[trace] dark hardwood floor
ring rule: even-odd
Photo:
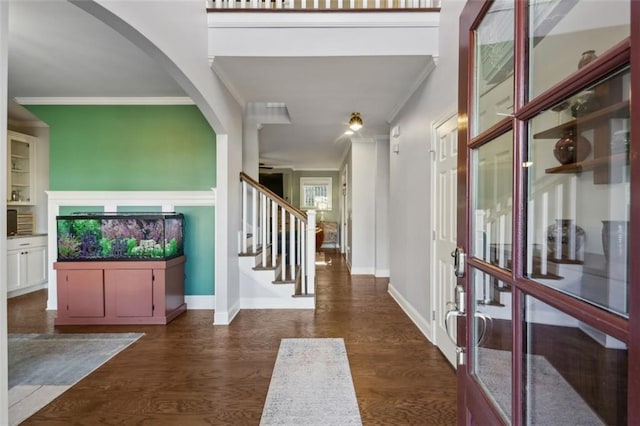
[[[46,296],[44,291],[8,300],[8,327],[10,333],[50,333],[145,332],[143,337],[26,421],[26,425],[258,425],[281,338],[296,337],[344,337],[362,419],[365,425],[454,425],[456,421],[456,383],[455,372],[438,350],[430,344],[387,293],[388,280],[366,276],[350,277],[340,254],[330,251],[331,265],[317,269],[317,310],[242,310],[230,326],[212,326],[213,311],[188,311],[166,326],[53,326],[54,313],[45,312]]]

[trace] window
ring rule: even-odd
[[[300,178],[300,207],[303,209],[314,209],[322,211],[328,211],[332,210],[332,178],[330,177],[323,178],[319,177]]]

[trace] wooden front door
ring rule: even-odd
[[[640,187],[637,126],[640,122],[640,108],[631,108],[631,93],[640,89],[638,54],[631,47],[640,45],[640,1],[535,0],[469,0],[460,20],[458,227],[459,264],[458,342],[459,424],[640,424],[640,288],[640,240],[632,237],[640,216]]]

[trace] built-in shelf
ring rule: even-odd
[[[546,169],[545,173],[579,173],[584,171],[588,171],[607,166],[621,165],[628,163],[628,157],[627,153],[619,153],[607,157],[603,157],[595,159],[587,160],[580,162],[563,165]]]
[[[594,112],[577,118],[537,133],[533,135],[533,139],[551,139],[563,137],[567,132],[576,130],[576,128],[581,129],[591,128],[599,122],[613,118],[629,118],[629,101],[622,101],[600,109]]]

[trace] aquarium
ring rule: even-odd
[[[71,215],[57,216],[57,261],[112,260],[164,260],[183,255],[183,237],[184,215],[175,213],[75,213]]]

